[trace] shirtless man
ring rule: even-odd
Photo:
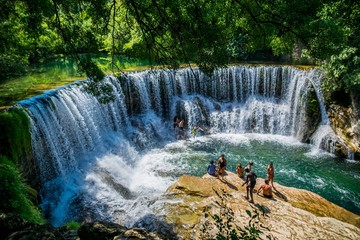
[[[180,120],[176,115],[173,120],[173,124],[174,132],[176,132],[176,128],[177,128],[180,121]]]
[[[179,130],[179,135],[181,139],[185,138],[184,127],[184,121],[185,120],[181,119],[178,124]]]
[[[258,195],[260,192],[261,189],[263,192],[263,196],[267,198],[272,198],[272,188],[269,184],[269,180],[267,179],[265,179],[265,183],[261,185],[257,192]]]
[[[253,198],[253,190],[256,184],[256,180],[257,176],[253,171],[250,171],[247,167],[245,170],[246,174],[247,173],[246,177],[246,181],[242,184],[242,186],[246,184],[247,184],[247,188],[246,186],[247,192],[247,197],[245,198],[249,199],[249,192],[250,194],[251,199],[250,202],[253,203],[254,203]]]

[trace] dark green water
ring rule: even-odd
[[[4,81],[0,81],[0,109],[6,107],[14,105],[17,102],[40,94],[46,90],[53,89],[76,81],[85,79],[86,77],[84,73],[79,72],[79,70],[74,59],[68,58],[60,58],[58,59],[46,62],[31,67],[25,75],[20,77],[15,78]],[[116,72],[120,69],[126,71],[140,70],[148,67],[149,62],[121,57],[115,57],[115,63],[117,67],[114,71]],[[112,73],[111,56],[101,55],[95,55],[91,57],[105,73]]]
[[[316,149],[311,145],[303,144],[292,138],[270,135],[256,135],[248,134],[244,135],[216,135],[205,138],[202,137],[177,143],[170,147],[170,153],[174,156],[171,161],[175,160],[174,164],[181,167],[174,171],[178,174],[189,174],[198,176],[202,176],[206,171],[207,164],[212,159],[217,159],[223,152],[228,162],[227,170],[235,172],[236,164],[240,162],[245,165],[250,161],[254,162],[253,169],[258,176],[262,178],[266,178],[266,169],[269,162],[273,160],[275,168],[275,187],[276,182],[286,186],[304,189],[314,192],[356,214],[360,214],[360,162],[340,159],[328,153]]]

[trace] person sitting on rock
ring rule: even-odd
[[[214,160],[211,160],[209,165],[207,169],[208,174],[213,175],[211,176],[216,176],[216,165],[214,164]]]
[[[244,178],[244,169],[241,164],[242,163],[238,163],[237,167],[236,168],[236,172],[239,177],[240,178]]]
[[[265,183],[261,185],[257,192],[258,195],[262,189],[263,195],[264,197],[268,198],[272,198],[272,187],[273,186],[269,185],[269,180],[267,179],[265,179]]]

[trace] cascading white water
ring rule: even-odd
[[[152,215],[151,209],[140,206],[149,204],[149,196],[159,196],[176,177],[165,174],[174,167],[163,159],[168,157],[163,155],[159,161],[156,148],[167,142],[176,139],[172,132],[172,117],[177,115],[184,119],[188,130],[197,123],[212,133],[257,133],[290,136],[300,139],[307,130],[304,123],[306,95],[312,80],[319,81],[321,76],[314,70],[305,71],[290,67],[263,66],[259,67],[236,66],[215,70],[212,77],[206,76],[197,69],[182,69],[175,72],[163,70],[148,72],[129,73],[126,78],[116,79],[109,75],[106,80],[114,89],[115,101],[108,104],[101,104],[91,95],[81,90],[81,85],[73,85],[53,91],[20,103],[25,108],[30,118],[33,152],[39,171],[42,187],[41,193],[43,207],[46,215],[54,225],[60,225],[71,219],[98,219],[116,221],[131,227],[141,216]]]

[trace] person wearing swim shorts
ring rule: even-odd
[[[268,198],[272,198],[272,187],[273,186],[269,185],[269,180],[267,179],[265,179],[265,183],[261,185],[257,192],[258,195],[262,189],[263,195],[264,197]]]
[[[257,176],[253,171],[250,171],[247,167],[245,170],[247,174],[246,175],[246,180],[242,185],[243,187],[246,183],[247,184],[247,188],[246,186],[247,192],[247,197],[245,198],[249,199],[249,192],[250,194],[250,198],[251,198],[250,202],[253,203],[253,190],[256,184],[256,180]]]

